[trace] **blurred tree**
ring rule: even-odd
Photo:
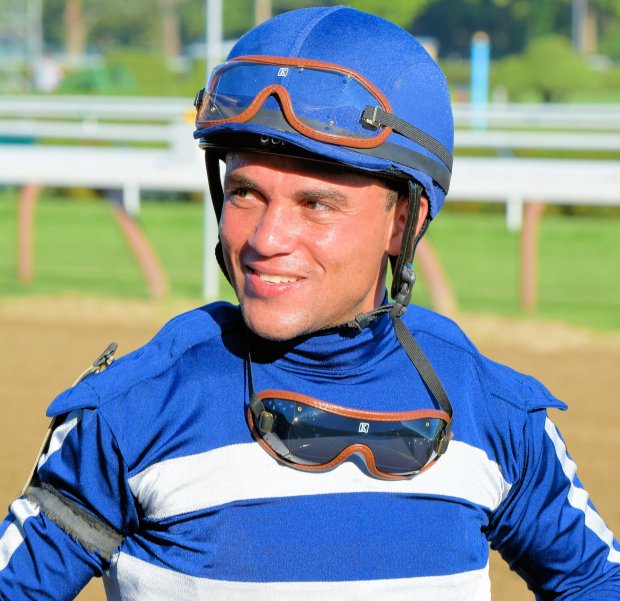
[[[181,35],[181,39],[184,45],[200,41],[204,41],[205,35],[205,14],[206,4],[205,0],[181,0],[178,4],[178,13]],[[229,4],[232,0],[228,0],[225,4]],[[223,10],[226,11],[226,5]]]
[[[117,46],[134,46],[139,48],[162,49],[162,23],[160,10],[161,4],[143,0],[133,0],[129,2],[125,0],[87,0],[88,12],[85,12],[89,31],[89,43],[95,48],[101,51],[106,51]]]
[[[371,13],[391,21],[406,29],[410,27],[414,19],[424,10],[430,5],[437,3],[437,0],[410,0],[406,2],[385,2],[385,0],[349,0],[348,5],[360,10]]]
[[[72,58],[83,56],[86,43],[87,32],[87,28],[83,13],[82,4],[81,0],[67,0],[64,12],[64,20],[66,37],[65,38],[65,53]]]
[[[45,46],[49,49],[53,48],[56,52],[64,46],[64,26],[63,17],[66,0],[46,0],[43,4],[43,35],[45,42]]]
[[[404,28],[407,29],[415,17],[425,8],[438,0],[408,0],[405,2],[387,2],[384,0],[349,0],[346,4],[356,9],[371,13],[392,21]],[[344,4],[341,0],[325,0],[319,3],[315,0],[272,0],[272,10],[273,14],[277,14],[299,8],[321,5],[324,6]]]
[[[620,60],[620,2],[617,0],[597,0],[594,4],[594,8],[596,15],[595,21],[598,40],[598,47],[596,50],[611,57],[616,60]]]
[[[141,48],[160,49],[169,57],[181,53],[184,42],[200,32],[204,32],[204,0],[158,0],[157,4],[150,0],[71,0],[45,0],[44,5],[44,29],[46,38],[52,46],[63,49],[71,57],[82,56],[90,47],[102,52],[114,46],[133,46]]]
[[[471,37],[478,30],[489,32],[493,57],[492,86],[506,88],[511,100],[585,100],[593,97],[614,103],[620,95],[620,68],[603,59],[591,58],[590,66],[605,72],[594,72],[568,50],[571,33],[573,0],[396,0],[347,0],[350,6],[393,20],[416,35],[434,37],[439,43],[440,58],[456,97],[466,99],[469,88],[469,58]],[[105,60],[83,62],[78,70],[68,69],[60,92],[92,91],[96,93],[190,95],[204,79],[205,62],[167,61],[167,56],[176,55],[191,43],[203,44],[205,35],[205,0],[43,0],[44,51],[55,53],[64,50],[76,57],[94,53]],[[589,10],[586,25],[595,49],[598,39],[598,51],[620,62],[620,0],[587,0]],[[237,38],[254,25],[256,0],[224,0],[224,36],[228,39]],[[342,0],[263,0],[273,14],[309,6],[343,4]],[[0,0],[0,9],[26,4],[27,0]],[[559,34],[565,41],[548,39],[550,33]],[[197,45],[198,57],[204,57],[204,50]],[[447,60],[455,56],[463,60]]]
[[[178,11],[180,0],[159,0],[159,6],[161,22],[162,40],[162,44],[165,56],[174,57],[181,54],[182,46],[179,16]]]
[[[227,0],[224,5],[224,37],[227,39],[234,39],[239,37],[254,25],[254,4],[253,0]]]
[[[546,102],[557,102],[566,100],[577,87],[586,88],[591,86],[596,75],[590,69],[585,59],[574,51],[566,37],[552,34],[535,39],[528,46],[522,55],[509,56],[497,63],[493,70],[493,85],[501,85],[507,90],[512,100],[522,100],[525,94],[536,94],[539,100]]]
[[[439,41],[441,57],[453,55],[468,59],[471,36],[478,30],[486,30],[491,37],[493,59],[520,52],[535,38],[551,33],[560,33],[570,39],[572,0],[420,0],[405,0],[390,2],[383,0],[349,0],[348,4],[362,10],[375,13],[396,22],[416,35],[434,37]],[[80,0],[45,0],[43,4],[46,47],[50,49],[65,49],[74,56],[83,53],[87,48],[100,52],[119,46],[162,50],[167,54],[174,54],[186,44],[204,40],[205,20],[205,0]],[[620,0],[588,0],[590,27],[600,40],[599,49],[620,59]],[[229,39],[239,37],[254,24],[255,0],[225,0],[224,5],[224,36]],[[292,9],[316,5],[319,0],[271,0],[271,13],[276,14]],[[320,0],[323,5],[341,4],[343,0]]]
[[[530,14],[530,6],[539,1],[546,4],[547,0],[463,0],[459,2],[452,2],[448,0],[438,0],[421,13],[414,22],[411,29],[414,35],[435,37],[439,44],[439,52],[442,57],[469,59],[472,35],[478,31],[485,31],[490,35],[492,57],[499,57],[522,50],[525,45],[528,34],[528,21]]]
[[[572,24],[572,0],[463,0],[456,2],[449,0],[439,0],[428,5],[418,16],[411,29],[415,35],[431,35],[439,40],[441,56],[457,55],[464,58],[469,56],[469,47],[472,35],[479,30],[487,31],[491,37],[493,58],[497,58],[522,51],[535,38],[553,33],[560,34],[570,40]],[[597,29],[600,33],[603,43],[610,47],[620,47],[620,0],[588,0],[590,34],[593,38],[592,45],[596,48]]]

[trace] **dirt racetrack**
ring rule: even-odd
[[[6,508],[18,494],[31,467],[46,428],[45,408],[56,394],[68,386],[98,355],[111,339],[119,343],[119,356],[147,341],[168,318],[186,307],[153,305],[147,303],[64,298],[48,299],[0,300],[0,421],[4,429],[0,441],[0,506]],[[620,470],[617,463],[620,451],[620,333],[598,334],[557,324],[508,319],[463,316],[458,320],[474,341],[488,356],[540,378],[555,395],[570,404],[570,411],[552,413],[579,468],[579,475],[608,525],[617,535],[620,531]],[[491,565],[493,599],[517,601],[534,598],[493,552]],[[101,601],[105,598],[101,583],[95,580],[79,595],[80,601]]]

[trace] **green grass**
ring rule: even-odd
[[[92,197],[83,199],[43,193],[36,208],[36,265],[34,282],[25,288],[16,279],[16,225],[17,191],[7,189],[0,193],[0,296],[73,293],[130,298],[147,298],[146,286],[106,201]],[[601,329],[620,329],[620,219],[616,216],[570,216],[550,211],[541,221],[539,241],[539,305],[533,315]],[[519,266],[520,236],[506,231],[504,213],[460,211],[460,205],[439,217],[427,235],[437,252],[455,290],[461,309],[467,312],[519,315]],[[170,280],[172,297],[201,300],[203,207],[198,201],[157,202],[143,201],[139,221],[158,253]],[[415,302],[428,305],[429,299],[423,275],[419,273],[414,296]],[[230,289],[222,277],[222,297],[233,300]]]
[[[42,194],[37,204],[35,227],[35,273],[33,283],[25,287],[16,280],[16,245],[17,191],[0,193],[0,295],[8,296],[42,294],[77,293],[126,298],[147,298],[148,291],[144,280],[107,202],[96,198],[81,199],[61,197],[47,193]],[[201,294],[203,209],[200,203],[180,202],[144,202],[138,220],[157,252],[170,281],[172,296],[179,298],[199,298]],[[223,278],[221,289],[232,299],[231,295]]]
[[[550,214],[544,216],[539,226],[538,275],[538,305],[534,315],[601,329],[620,329],[620,218],[607,216],[577,216]],[[438,254],[456,292],[461,309],[468,312],[486,312],[510,315],[520,315],[520,234],[507,232],[503,213],[460,213],[455,211],[443,215],[431,226],[428,235]],[[427,302],[427,293],[424,289],[422,299]]]
[[[507,232],[503,217],[498,214],[473,214],[447,213],[432,224],[427,235],[437,253],[455,291],[460,307],[467,311],[489,312],[510,314],[518,311],[518,237]],[[420,273],[420,283],[424,284],[423,274]]]

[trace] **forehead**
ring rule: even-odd
[[[309,159],[283,156],[265,153],[235,151],[226,154],[226,174],[230,175],[240,170],[248,170],[260,176],[260,172],[285,174],[302,177],[311,180],[315,180],[319,183],[363,189],[378,186],[387,190],[391,188],[385,180],[332,163]]]

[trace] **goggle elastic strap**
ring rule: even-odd
[[[248,375],[248,385],[250,401],[250,409],[257,421],[258,428],[260,431],[261,435],[267,435],[271,433],[274,423],[274,416],[270,412],[266,411],[265,405],[255,392],[253,382],[252,368],[251,353],[249,349],[249,336],[248,338],[248,351],[247,355]]]
[[[423,131],[393,114],[384,111],[381,107],[375,106],[367,106],[362,113],[362,120],[373,127],[389,127],[394,131],[426,149],[433,154],[443,162],[450,172],[452,171],[453,159],[452,155],[448,149],[437,140]]]
[[[453,410],[447,394],[436,372],[421,348],[409,330],[398,316],[392,319],[393,327],[398,340],[423,381],[431,393],[435,398],[443,410],[452,418],[453,414]],[[450,437],[451,425],[451,420],[446,429],[444,438],[446,448]],[[439,455],[444,452],[445,448],[441,452],[437,451]]]

